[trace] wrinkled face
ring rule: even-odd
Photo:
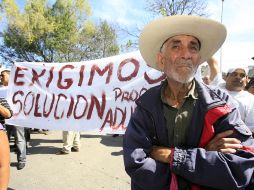
[[[9,72],[6,72],[4,70],[1,74],[1,81],[3,85],[4,86],[8,86],[9,78]]]
[[[243,90],[247,83],[247,76],[244,70],[242,69],[236,69],[234,72],[230,73],[229,72],[227,76],[226,77],[226,89],[232,91],[239,91]]]
[[[166,74],[167,78],[169,78],[181,83],[187,83],[193,80],[195,74],[199,65],[200,59],[199,50],[200,52],[200,46],[199,41],[195,37],[187,35],[178,35],[168,39],[163,45],[161,49],[161,52],[158,53],[157,60],[158,67]]]

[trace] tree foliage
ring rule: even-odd
[[[2,11],[7,22],[7,28],[2,34],[5,43],[0,46],[0,56],[1,56],[8,60],[31,61],[58,62],[79,61],[105,57],[117,54],[120,51],[116,41],[117,36],[114,29],[105,21],[100,21],[98,25],[93,24],[89,18],[91,14],[91,9],[87,0],[56,0],[54,4],[50,6],[46,0],[28,0],[22,14],[14,0],[3,0],[1,4]]]
[[[146,9],[150,12],[156,15],[168,16],[177,15],[193,15],[206,16],[205,10],[207,6],[207,1],[203,0],[149,0],[148,2],[147,0],[147,5]]]

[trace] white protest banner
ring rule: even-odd
[[[13,118],[7,121],[7,123],[24,127],[57,130],[86,131],[108,131],[120,133],[125,131],[129,119],[131,114],[135,108],[135,101],[148,89],[153,86],[158,84],[164,77],[162,73],[150,68],[146,65],[139,52],[134,52],[126,54],[95,60],[83,62],[59,63],[31,63],[29,62],[15,63],[11,71],[9,87],[7,94],[7,99],[13,111]]]

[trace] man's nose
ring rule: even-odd
[[[191,58],[191,54],[190,50],[186,47],[183,47],[181,50],[181,57],[184,59],[190,59]]]

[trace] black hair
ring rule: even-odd
[[[247,85],[246,85],[245,89],[248,90],[250,87],[254,85],[254,78],[251,78]]]

